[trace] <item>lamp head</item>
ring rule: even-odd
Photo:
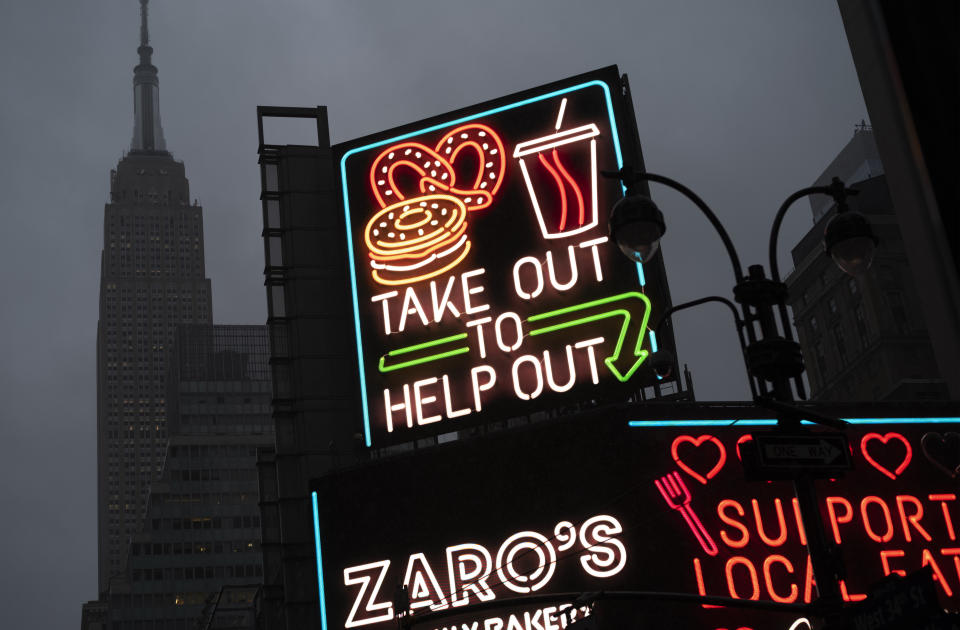
[[[841,270],[854,277],[866,271],[872,263],[878,240],[865,216],[858,212],[846,209],[841,205],[838,209],[838,213],[830,219],[825,228],[823,243],[826,253],[830,255]]]
[[[612,210],[609,221],[609,235],[627,257],[636,262],[648,262],[658,251],[660,239],[665,232],[665,224],[663,214],[649,197],[641,194],[631,194],[617,201]]]
[[[661,349],[651,355],[651,367],[656,375],[660,379],[664,379],[668,378],[672,375],[675,362],[675,356],[669,350]]]

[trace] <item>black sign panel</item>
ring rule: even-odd
[[[771,427],[705,420],[689,426],[627,426],[626,421],[553,421],[446,445],[331,475],[316,484],[317,552],[321,559],[322,607],[325,628],[395,628],[394,589],[407,585],[413,621],[431,612],[451,614],[413,628],[504,630],[564,627],[548,620],[573,603],[573,597],[518,605],[512,598],[593,591],[667,591],[802,605],[817,598],[817,590],[805,545],[806,531],[789,482],[747,482],[737,455],[741,446]],[[846,570],[840,593],[850,605],[864,600],[871,584],[889,574],[904,575],[926,566],[931,569],[941,606],[960,606],[960,507],[954,470],[960,463],[925,445],[950,440],[950,424],[931,418],[919,420],[864,421],[848,430],[856,467],[842,479],[817,481],[822,523],[829,541],[839,544]],[[600,602],[595,610],[607,627],[670,627],[690,629],[807,630],[797,611],[773,612],[672,603]],[[468,607],[482,603],[489,607],[474,611]]]
[[[613,67],[336,146],[347,240],[366,443],[376,446],[459,430],[465,426],[606,397],[620,398],[650,383],[656,376],[642,365],[658,343],[648,327],[667,306],[661,274],[649,274],[624,256],[606,234],[610,209],[623,194],[622,184],[599,174],[623,166],[621,96],[618,71]]]

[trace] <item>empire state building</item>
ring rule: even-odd
[[[202,208],[191,201],[183,163],[175,160],[167,150],[160,121],[157,68],[151,62],[153,49],[149,45],[147,0],[141,0],[139,62],[134,69],[134,129],[130,150],[111,173],[110,200],[105,206],[97,346],[98,515],[99,591],[106,592],[111,577],[123,572],[130,537],[140,528],[151,483],[162,468],[167,436],[167,361],[178,323],[212,323],[211,282],[205,276]]]

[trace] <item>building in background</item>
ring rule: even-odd
[[[258,450],[274,444],[268,342],[266,326],[191,326],[179,326],[169,365],[167,420],[169,438],[162,473],[152,485],[142,526],[132,537],[126,571],[110,581],[108,628],[122,630],[138,628],[173,630],[224,626],[229,617],[233,628],[256,628],[256,606],[262,583],[262,570],[256,460]]]
[[[867,125],[861,123],[848,144],[815,182],[816,186],[827,185],[834,176],[861,192],[849,200],[850,207],[866,215],[880,241],[872,267],[861,276],[853,278],[841,272],[823,252],[822,241],[825,226],[836,212],[830,197],[820,195],[810,197],[815,225],[792,251],[795,268],[786,280],[790,290],[789,301],[805,359],[812,398],[825,401],[866,400],[944,400],[948,398],[946,386],[939,372],[923,314],[918,307],[919,298],[873,133]]]
[[[202,209],[191,201],[184,166],[166,150],[159,114],[157,68],[152,65],[147,26],[147,0],[141,0],[139,62],[134,71],[135,124],[131,150],[111,173],[110,200],[105,207],[97,347],[98,541],[99,593],[107,592],[111,578],[123,574],[130,538],[139,530],[152,480],[161,472],[167,441],[166,359],[179,323],[212,323],[211,282],[205,277]]]

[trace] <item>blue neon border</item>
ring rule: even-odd
[[[618,129],[615,118],[609,87],[604,81],[592,80],[583,83],[480,112],[376,142],[351,149],[345,153],[341,159],[341,188],[343,192],[343,200],[348,252],[352,298],[354,311],[354,321],[363,416],[365,445],[370,448],[372,445],[364,364],[363,349],[360,332],[359,311],[356,274],[346,170],[346,160],[353,154],[434,131],[565,94],[595,86],[601,87],[604,92],[617,161],[618,169],[623,167],[623,162]],[[646,282],[642,264],[637,262],[638,279],[641,287],[645,286]]]
[[[778,424],[776,419],[732,419],[686,420],[642,420],[628,421],[628,426],[635,428],[680,427],[727,427],[750,426],[772,426]],[[941,424],[960,423],[960,417],[935,417],[931,418],[849,418],[843,419],[854,425],[901,424]],[[802,424],[810,425],[814,423],[803,419]]]
[[[327,619],[325,597],[325,590],[323,574],[320,536],[319,529],[318,496],[316,491],[312,492],[312,503],[315,544],[318,584],[320,609],[321,625],[322,630],[327,630]]]

